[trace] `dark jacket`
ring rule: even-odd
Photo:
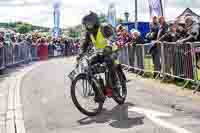
[[[164,35],[168,30],[168,24],[166,22],[162,25],[160,25],[158,33],[157,38],[158,39]]]
[[[157,23],[151,23],[150,26],[150,32],[146,35],[146,39],[150,40],[148,41],[155,40],[157,39],[157,37],[159,29],[159,24]]]
[[[166,33],[161,37],[160,37],[159,41],[164,42],[162,41],[171,42],[176,42],[178,39],[177,34],[173,32],[170,31]]]
[[[82,44],[80,46],[81,54],[85,53],[88,49],[90,47],[92,47],[92,41],[90,37],[91,34],[96,38],[99,27],[100,26],[95,26],[95,28],[93,30],[89,31],[85,31],[81,36],[80,44]]]
[[[145,43],[144,39],[140,36],[138,36],[133,42],[133,44],[144,44]]]

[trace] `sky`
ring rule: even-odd
[[[117,17],[124,18],[124,12],[127,11],[130,13],[130,20],[134,20],[134,0],[4,0],[0,0],[0,22],[6,22],[23,21],[42,26],[53,27],[53,4],[56,1],[61,1],[61,27],[64,28],[76,25],[81,23],[81,19],[84,15],[89,13],[89,11],[93,11],[98,13],[102,12],[107,14],[109,4],[113,2],[115,3],[117,12]],[[184,11],[184,9],[188,7],[200,15],[200,0],[163,0],[164,6],[165,7],[164,14],[167,20],[171,20],[175,18]],[[150,19],[148,4],[148,0],[138,0],[138,19],[141,21],[149,21]]]

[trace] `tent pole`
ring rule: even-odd
[[[135,0],[135,29],[138,29],[138,7],[137,0]]]
[[[160,0],[161,10],[161,15],[164,16],[163,7],[163,5],[162,0]]]

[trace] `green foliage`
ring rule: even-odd
[[[51,29],[47,27],[37,26],[33,25],[19,21],[17,22],[4,23],[0,23],[0,27],[5,28],[10,28],[16,30],[17,32],[20,31],[20,33],[25,33],[30,32],[36,30],[38,30],[42,32],[49,32],[50,30]]]
[[[125,21],[121,18],[117,18],[117,23],[121,23]]]
[[[67,35],[65,35],[71,38],[79,38],[81,33],[83,29],[82,30],[82,25],[80,24],[81,25],[76,25],[76,26],[65,29],[64,31],[67,31]]]
[[[8,23],[0,23],[0,27],[4,28],[8,28]]]
[[[69,37],[76,38],[80,37],[80,32],[78,31],[76,31],[78,30],[74,28],[70,28],[69,31]]]
[[[8,26],[12,28],[14,28],[18,25],[17,24],[16,22],[12,22],[8,23]]]
[[[32,31],[32,25],[25,23],[19,24],[19,22],[16,26],[16,31],[23,34],[27,33]]]

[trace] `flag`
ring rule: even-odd
[[[163,16],[162,1],[163,0],[149,0],[150,15],[152,19],[154,16]]]
[[[108,16],[107,19],[108,23],[112,25],[114,28],[117,24],[116,19],[116,11],[115,6],[112,2],[109,6],[108,12]]]
[[[59,37],[60,33],[59,31],[60,25],[60,0],[54,0],[53,8],[54,8],[53,16],[54,18],[54,26],[52,36],[56,38]]]

